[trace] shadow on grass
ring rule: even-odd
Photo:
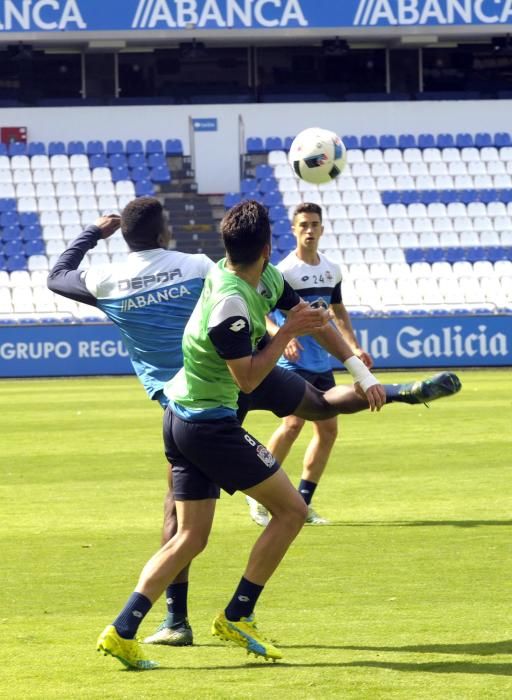
[[[282,670],[286,669],[295,670],[303,668],[369,668],[382,669],[405,672],[452,674],[466,674],[512,676],[512,664],[502,663],[476,663],[468,661],[446,662],[416,663],[377,661],[362,661],[342,662],[294,663],[280,662],[275,663],[253,662],[227,665],[189,666],[162,666],[153,670],[174,672],[179,671],[225,671],[247,669],[269,669]],[[130,671],[124,668],[121,672],[140,673],[140,671]]]
[[[475,643],[410,645],[397,647],[389,646],[338,645],[280,645],[284,648],[323,649],[331,649],[359,651],[426,653],[470,655],[486,656],[512,654],[512,640],[503,640],[505,641]]]
[[[464,528],[473,528],[483,526],[512,526],[512,520],[428,520],[426,521],[370,521],[366,522],[332,521],[329,525],[337,527],[435,527],[450,526]]]

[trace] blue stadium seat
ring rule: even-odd
[[[376,135],[362,135],[360,142],[360,146],[362,150],[378,148],[378,141]]]
[[[437,135],[436,142],[436,146],[441,149],[446,148],[451,148],[455,146],[455,142],[452,134],[443,133]]]
[[[286,233],[281,235],[277,238],[277,242],[276,246],[278,251],[284,252],[288,252],[296,248],[296,240],[294,236],[290,233]]]
[[[27,154],[30,158],[35,155],[46,155],[46,148],[44,142],[29,142],[27,149]]]
[[[121,166],[112,169],[112,178],[113,182],[117,182],[123,180],[131,180],[132,178],[129,169],[125,166]]]
[[[461,190],[457,191],[458,201],[466,204],[479,201],[479,196],[478,191],[474,190],[464,189],[466,190]]]
[[[135,153],[128,156],[128,167],[133,168],[147,165],[146,164],[146,156],[142,153]]]
[[[251,191],[253,192],[249,192],[241,194],[241,201],[254,200],[258,202],[263,203],[263,195],[258,191]]]
[[[289,151],[293,142],[294,138],[289,136],[285,138],[284,143],[284,149],[285,151]]]
[[[15,226],[19,226],[20,221],[19,220],[19,215],[17,211],[9,210],[3,211],[0,215],[0,224],[2,227]]]
[[[7,145],[3,143],[0,143],[0,155],[7,155],[8,151],[7,150]]]
[[[6,264],[6,260],[1,249],[1,245],[0,247],[0,271],[3,271],[7,269]],[[0,321],[1,323],[1,319]]]
[[[478,247],[470,247],[465,250],[465,259],[472,263],[479,261],[488,259],[488,249],[482,247]]]
[[[19,226],[15,225],[11,225],[4,227],[1,233],[0,237],[6,242],[8,241],[19,240],[21,239],[21,230]]]
[[[27,144],[24,142],[11,142],[8,146],[8,152],[9,156],[26,155],[27,151]]]
[[[161,140],[157,139],[151,139],[146,141],[145,149],[146,155],[154,153],[163,153],[163,145]]]
[[[139,166],[131,170],[131,179],[137,182],[138,181],[150,180],[150,173],[149,169],[145,166]]]
[[[153,168],[160,167],[167,167],[167,163],[165,155],[162,153],[154,153],[149,155],[147,159],[148,165]]]
[[[265,152],[263,141],[260,137],[247,138],[246,145],[246,149],[248,154],[260,154]]]
[[[494,145],[493,139],[490,133],[486,132],[480,132],[475,135],[475,145],[477,148],[490,147]]]
[[[0,212],[15,211],[17,207],[16,206],[17,204],[16,199],[12,198],[1,198],[0,201]]]
[[[89,156],[100,154],[101,155],[105,154],[105,150],[103,142],[98,140],[92,140],[87,142],[86,147],[86,151]]]
[[[424,249],[424,260],[431,264],[435,262],[442,262],[445,258],[445,249],[437,247],[430,248]]]
[[[256,166],[255,171],[256,178],[261,180],[265,178],[272,177],[274,172],[272,167],[267,164],[260,164]]]
[[[85,143],[82,141],[70,141],[67,146],[67,153],[69,156],[74,155],[81,155],[86,153]]]
[[[512,260],[512,247],[495,246],[484,249],[483,248],[485,257],[484,259],[488,260],[493,263],[503,260]]]
[[[344,143],[346,148],[349,149],[358,149],[359,147],[359,140],[357,136],[353,135],[347,135],[342,137],[343,143]]]
[[[165,152],[167,156],[178,156],[183,154],[183,147],[182,143],[180,139],[167,139],[165,145]]]
[[[456,147],[460,149],[468,147],[474,147],[474,141],[472,135],[468,133],[456,133],[455,143]]]
[[[439,191],[435,190],[422,190],[424,191],[419,191],[421,203],[426,204],[426,205],[440,201],[440,195]]]
[[[102,153],[97,153],[89,156],[89,164],[91,169],[102,167],[108,167],[108,163],[107,156]]]
[[[250,192],[258,190],[258,183],[256,179],[252,178],[244,178],[241,182],[241,192],[244,193]]]
[[[171,174],[167,165],[162,165],[164,166],[159,166],[152,169],[150,174],[150,178],[153,182],[164,183],[169,183],[171,180]]]
[[[66,155],[66,148],[64,142],[60,141],[56,141],[54,142],[50,142],[48,146],[48,156],[57,155]]]
[[[425,262],[425,253],[424,249],[418,248],[405,248],[404,251],[407,263],[410,265],[416,262]]]
[[[46,251],[45,250],[45,245],[42,239],[29,240],[25,245],[25,252],[27,256],[38,255],[45,255]]]
[[[124,145],[121,140],[115,139],[117,140],[108,140],[106,146],[106,151],[107,155],[124,154]]]
[[[398,146],[400,149],[413,148],[417,147],[417,142],[415,136],[411,134],[401,134],[398,139]]]
[[[477,191],[478,201],[480,201],[487,204],[491,202],[495,202],[500,200],[500,194],[498,190],[492,189],[486,189]]]
[[[25,227],[22,232],[22,236],[25,241],[37,240],[42,238],[42,227],[38,224],[34,224]]]
[[[445,204],[453,203],[461,201],[459,198],[459,190],[444,190],[440,192],[440,201]]]
[[[276,136],[267,137],[265,141],[265,151],[278,150],[283,150],[283,143],[281,138]]]
[[[286,234],[290,234],[291,226],[289,219],[282,219],[275,222],[272,227],[273,235],[277,237]]]
[[[270,192],[266,193],[263,197],[263,204],[268,207],[277,205],[278,204],[282,204],[282,196],[279,191]]]
[[[402,203],[407,205],[415,203],[419,203],[421,200],[421,192],[414,190],[405,190],[400,193],[400,200]]]
[[[512,140],[510,134],[506,132],[499,132],[495,134],[494,141],[495,146],[499,148],[503,147],[507,147],[512,145]]]
[[[225,208],[230,208],[234,206],[240,202],[241,200],[241,194],[232,192],[231,193],[227,193],[224,197],[224,204]]]
[[[435,138],[433,134],[427,133],[423,133],[418,136],[418,147],[421,149],[430,148],[435,147]]]
[[[287,218],[288,214],[287,208],[281,204],[270,207],[269,214],[271,221],[275,221]]]
[[[277,265],[285,256],[284,254],[276,249],[273,249],[271,255],[271,262],[273,265]],[[354,314],[352,310],[351,313],[352,318]]]
[[[5,263],[5,269],[11,272],[21,270],[27,270],[27,258],[23,255],[14,255],[6,258]]]
[[[499,192],[499,201],[500,201],[507,204],[512,202],[512,189],[504,189]]]
[[[108,156],[108,163],[109,167],[127,167],[128,163],[126,155],[123,153],[116,153]]]
[[[128,155],[135,154],[140,154],[144,153],[143,145],[141,140],[136,140],[132,139],[127,141],[126,146],[126,152]]]
[[[10,240],[5,242],[3,247],[3,251],[6,256],[11,257],[11,256],[24,255],[25,251],[24,245],[20,238],[16,240]]]
[[[459,247],[448,247],[444,249],[444,260],[452,264],[456,262],[463,261],[467,260],[467,250],[463,248]]]
[[[383,191],[381,194],[381,199],[383,204],[387,206],[393,204],[400,203],[401,199],[399,191],[394,190],[390,191]]]
[[[273,177],[269,177],[264,179],[259,182],[259,186],[258,188],[260,192],[265,193],[274,191],[278,190],[278,184],[277,180]]]
[[[153,184],[148,180],[142,180],[135,183],[135,190],[137,196],[153,196],[155,193],[155,189]]]
[[[379,148],[384,149],[397,148],[397,141],[396,136],[389,134],[379,136]]]

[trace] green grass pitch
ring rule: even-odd
[[[483,700],[512,698],[511,533],[512,373],[507,371],[460,372],[464,387],[461,395],[425,406],[389,406],[379,415],[362,414],[341,419],[341,435],[314,503],[320,513],[333,521],[332,527],[305,528],[260,600],[258,616],[262,631],[278,639],[286,659],[275,665],[250,659],[238,648],[224,645],[209,635],[210,620],[228,601],[259,530],[249,519],[243,496],[222,497],[208,549],[192,567],[191,618],[197,644],[191,649],[154,648],[151,653],[163,668],[152,672],[127,672],[118,662],[95,653],[96,635],[112,620],[132,590],[141,566],[158,545],[166,469],[161,448],[161,410],[149,402],[134,377],[72,380],[8,381],[0,383],[1,436],[0,529],[0,697],[8,699],[232,699]],[[277,422],[273,415],[251,414],[247,427],[264,442]],[[306,429],[286,466],[295,483],[299,478],[302,453],[310,432]],[[150,632],[160,620],[164,604],[160,600],[143,624],[142,634]],[[381,375],[383,381],[397,381],[418,376],[413,373]]]

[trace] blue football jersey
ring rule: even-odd
[[[98,307],[118,326],[130,356],[133,367],[149,396],[153,397],[182,367],[182,339],[185,327],[202,291],[204,280],[214,263],[207,256],[200,254],[193,255],[161,249],[154,249],[130,253],[122,263],[91,267],[82,274],[82,279],[91,295],[96,298]]]
[[[332,304],[341,303],[341,271],[339,266],[324,255],[319,253],[320,262],[316,265],[310,265],[300,260],[293,251],[277,265],[284,278],[299,295],[303,299],[313,305],[327,308]],[[316,373],[324,372],[331,369],[330,354],[311,336],[303,336],[298,339],[303,348],[300,352],[300,357],[296,363],[292,363],[283,356],[279,361],[279,365],[292,370],[301,369]],[[275,323],[282,326],[286,317],[277,310],[274,314]]]

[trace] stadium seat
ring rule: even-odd
[[[145,148],[146,155],[154,153],[164,153],[162,141],[158,139],[151,139],[146,141]]]
[[[124,154],[124,146],[122,140],[108,140],[106,146],[106,153],[110,156],[116,154]]]
[[[150,178],[153,182],[162,183],[169,183],[171,180],[171,174],[166,164],[158,167],[153,168],[150,173]]]
[[[423,133],[418,136],[417,144],[419,149],[435,148],[436,142],[433,134]],[[406,146],[409,148],[414,148],[414,146]]]
[[[86,150],[85,143],[82,141],[69,141],[67,148],[67,156],[82,155],[86,155]]]
[[[135,154],[143,154],[144,150],[143,145],[141,140],[136,140],[132,139],[127,141],[126,146],[126,152],[128,155]]]
[[[408,149],[414,149],[417,147],[416,138],[413,134],[403,134],[398,137],[398,148],[403,150]]]
[[[267,137],[265,140],[265,151],[279,150],[283,150],[284,146],[283,142],[281,138],[276,136],[271,137]]]
[[[105,155],[105,150],[103,142],[98,140],[92,140],[87,142],[86,147],[86,152],[88,156],[97,155]]]
[[[178,156],[183,154],[183,147],[182,143],[180,139],[168,139],[165,144],[165,152],[167,156]]]
[[[46,155],[46,148],[44,143],[40,142],[29,142],[27,149],[27,155],[30,157],[37,155]]]
[[[248,154],[259,154],[265,152],[264,144],[262,139],[258,137],[247,138],[246,145],[246,149]]]

